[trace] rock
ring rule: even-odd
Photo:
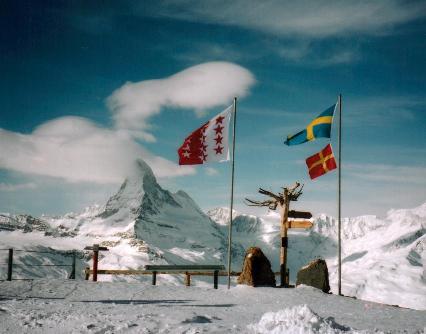
[[[301,268],[297,274],[296,286],[302,284],[314,287],[320,289],[326,293],[330,292],[328,269],[325,260],[321,259],[317,259],[312,261],[307,265]]]
[[[244,261],[242,272],[237,280],[238,284],[244,284],[255,287],[262,286],[270,286],[275,287],[276,283],[275,276],[271,268],[270,262],[259,247],[252,247],[247,250]]]

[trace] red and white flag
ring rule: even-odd
[[[229,149],[229,144],[228,140],[229,136],[229,127],[233,106],[233,104],[189,135],[185,140],[182,146],[178,149],[179,161],[179,165],[187,165],[202,164],[212,162],[220,162],[230,160]]]
[[[307,158],[306,161],[309,171],[310,178],[313,179],[325,174],[328,172],[337,168],[336,162],[333,153],[330,143],[319,152]]]

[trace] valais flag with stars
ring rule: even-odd
[[[179,161],[179,165],[189,165],[202,164],[212,162],[220,162],[230,160],[228,139],[229,135],[229,127],[233,106],[232,105],[190,134],[184,141],[183,145],[178,149]]]

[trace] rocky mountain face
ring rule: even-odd
[[[55,226],[57,227],[52,227],[48,222],[43,219],[37,218],[30,215],[24,214],[13,215],[7,214],[0,214],[0,231],[14,231],[16,230],[21,231],[24,233],[38,232],[42,232],[45,236],[62,237],[74,237],[76,233],[61,225]]]
[[[226,255],[227,239],[218,225],[205,214],[191,198],[188,194],[183,191],[172,193],[162,188],[158,183],[150,167],[140,159],[136,164],[134,171],[123,183],[117,192],[107,202],[103,207],[90,207],[80,214],[67,214],[61,217],[52,217],[46,216],[39,218],[27,216],[0,216],[0,227],[9,231],[21,230],[26,232],[41,231],[47,236],[54,237],[61,236],[73,238],[72,247],[81,249],[93,243],[98,243],[109,248],[109,251],[101,254],[101,264],[105,267],[118,269],[123,268],[137,268],[147,263],[169,263],[180,264],[193,262],[197,263],[222,264]],[[59,240],[50,240],[52,244],[60,244]]]
[[[136,211],[134,229],[136,237],[145,241],[162,252],[163,257],[169,262],[174,263],[196,262],[213,263],[222,263],[226,246],[226,239],[218,227],[198,206],[189,195],[182,191],[173,194],[161,188],[148,165],[141,162],[140,167],[144,174],[143,181],[141,185],[144,191],[144,195],[140,204]]]

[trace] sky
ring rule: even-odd
[[[237,97],[237,117],[235,163],[235,210],[262,215],[267,208],[255,209],[244,205],[244,198],[263,199],[257,192],[259,187],[275,192],[298,181],[304,184],[304,194],[291,207],[317,213],[337,214],[337,170],[311,181],[304,161],[307,157],[321,150],[330,140],[337,156],[337,116],[334,121],[331,139],[319,138],[312,142],[290,147],[283,144],[286,136],[304,129],[310,121],[342,97],[342,215],[346,217],[367,214],[382,216],[390,209],[416,207],[426,201],[426,2],[422,1],[231,1],[71,1],[5,1],[0,6],[0,212],[60,215],[70,211],[77,212],[92,204],[104,204],[131,171],[136,159],[144,159],[153,169],[163,187],[172,191],[184,190],[205,210],[220,206],[228,207],[230,202],[231,163],[227,162],[195,166],[178,166],[177,149],[189,134],[232,103],[233,97]]]

